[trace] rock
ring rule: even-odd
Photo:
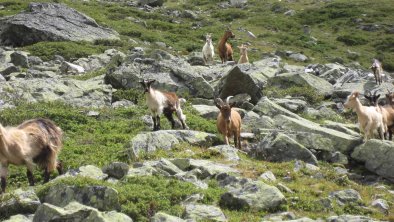
[[[288,98],[285,98],[281,99],[273,99],[272,101],[281,106],[287,109],[292,112],[297,113],[299,113],[305,111],[307,108],[307,102],[304,101],[299,99]]]
[[[39,199],[35,193],[33,189],[26,190],[18,189],[8,194],[4,194],[1,198],[0,207],[0,214],[2,218],[6,218],[16,214],[30,214],[34,213],[39,206],[41,204]]]
[[[363,162],[366,168],[371,171],[390,180],[394,181],[394,162],[392,161],[394,157],[394,143],[390,141],[384,140],[385,141],[372,139],[359,146],[355,148],[351,155],[352,158],[357,160]]]
[[[104,53],[100,54],[92,55],[88,56],[88,58],[80,58],[73,63],[79,66],[80,66],[87,72],[99,70],[107,66],[114,66],[110,68],[118,67],[126,57],[124,53],[119,51],[115,49],[107,49]]]
[[[271,100],[266,97],[262,97],[253,109],[253,111],[259,114],[260,115],[268,116],[272,118],[273,117],[280,114],[288,116],[295,118],[301,118],[296,114],[288,110],[277,104]]]
[[[356,203],[359,201],[361,201],[361,197],[359,193],[355,190],[351,189],[349,189],[345,190],[332,192],[330,193],[329,198],[334,199],[336,200],[338,204],[343,205],[347,204],[348,203]]]
[[[261,141],[253,146],[251,151],[251,155],[257,158],[275,162],[280,162],[296,160],[302,160],[309,163],[316,165],[318,164],[316,157],[312,153],[312,152],[307,149],[302,145],[297,142],[288,136],[282,133],[273,133],[268,135]]]
[[[37,56],[28,56],[28,60],[31,65],[41,65],[43,62],[41,58]]]
[[[148,5],[152,7],[156,7],[163,6],[164,0],[139,0],[137,1],[138,5]]]
[[[374,200],[371,204],[371,206],[377,209],[384,214],[388,214],[389,210],[389,206],[386,200],[382,199],[378,199]]]
[[[339,216],[332,216],[327,218],[326,221],[329,222],[347,222],[351,221],[364,222],[368,222],[375,221],[375,220],[369,217],[357,215],[341,215]]]
[[[296,12],[295,10],[289,10],[285,12],[284,15],[289,16],[293,16],[297,13]]]
[[[220,208],[214,206],[198,204],[187,204],[185,207],[185,218],[194,220],[198,221],[202,220],[217,221],[221,221],[223,222],[228,221],[227,220]]]
[[[12,63],[6,64],[6,65],[0,69],[0,73],[3,77],[7,78],[11,73],[20,72],[20,69],[12,64],[10,64]]]
[[[28,69],[26,74],[25,77],[27,79],[35,79],[44,78],[42,79],[50,78],[54,78],[58,75],[54,72],[50,71],[41,71],[33,69]]]
[[[74,75],[82,73],[86,72],[85,71],[85,69],[81,66],[71,63],[64,61],[63,61],[61,65],[60,70],[62,73],[63,74],[67,75],[70,74]]]
[[[93,165],[85,165],[87,166],[82,166],[77,169],[73,169],[68,171],[63,175],[58,177],[59,179],[65,177],[73,176],[74,177],[76,176],[87,177],[98,180],[103,180],[107,178],[108,176],[107,174],[103,173],[103,171],[99,168]]]
[[[135,106],[135,104],[131,101],[122,99],[122,100],[114,102],[113,102],[111,106],[116,109],[119,108],[130,108]]]
[[[316,149],[328,151],[332,152],[339,151],[342,153],[346,154],[352,151],[356,146],[362,142],[361,137],[356,137],[334,130],[322,127],[317,124],[305,119],[289,117],[284,115],[277,115],[274,119],[276,126],[286,131],[294,132],[295,131],[299,133],[301,132],[308,133],[309,138],[305,138],[305,134],[302,138],[307,139],[311,142],[315,141],[319,142],[320,138],[325,138],[322,144],[327,144],[324,146],[319,146],[313,147]],[[319,135],[316,137],[311,137],[314,135]],[[299,140],[297,137],[297,141]],[[333,150],[327,150],[332,149]]]
[[[170,150],[173,146],[182,142],[186,142],[192,145],[200,145],[198,146],[207,145],[211,145],[218,142],[219,138],[215,135],[202,132],[187,130],[162,130],[153,132],[141,133],[135,136],[126,146],[126,150],[128,154],[131,159],[138,156],[140,152],[145,152],[147,153],[156,151],[158,149]]]
[[[199,179],[211,178],[222,173],[232,173],[237,174],[240,172],[228,165],[217,163],[207,160],[184,159],[171,159],[173,160],[169,160],[174,164],[180,169],[184,171],[189,171],[197,169],[201,171],[199,175],[197,175]]]
[[[114,189],[109,187],[103,186],[70,186],[63,184],[58,184],[52,185],[49,189],[43,196],[39,196],[43,203],[48,203],[60,207],[64,207],[71,203],[71,202],[76,201],[82,204],[96,208],[101,211],[120,210],[120,206],[118,196],[118,192]]]
[[[186,220],[181,219],[181,218],[166,214],[167,213],[161,212],[157,212],[151,219],[150,217],[150,222],[186,222]]]
[[[111,105],[112,93],[112,86],[103,84],[103,80],[94,78],[89,80],[83,81],[72,79],[46,78],[44,79],[25,79],[10,81],[0,85],[0,98],[4,98],[17,99],[24,99],[28,102],[32,102],[45,101],[45,102],[60,101],[76,106],[89,107],[102,107]],[[13,89],[11,91],[6,89]]]
[[[10,55],[11,57],[11,64],[12,62],[15,66],[19,66],[23,68],[29,68],[29,63],[28,54],[23,52],[18,51],[16,52],[15,52]]]
[[[5,222],[32,222],[33,220],[34,215],[33,214],[27,215],[23,215],[19,214],[17,215],[12,216],[7,220],[2,221]]]
[[[219,110],[216,106],[202,105],[192,105],[193,108],[196,109],[199,115],[207,119],[216,119],[220,111]]]
[[[238,153],[238,149],[234,148],[233,146],[227,145],[220,145],[216,146],[208,148],[208,150],[212,150],[216,151],[224,156],[226,160],[233,161],[239,161],[240,159],[240,158],[237,153]]]
[[[193,19],[195,20],[199,19],[199,17],[194,11],[190,10],[184,10],[181,16],[185,18]]]
[[[339,84],[334,86],[333,96],[332,94],[333,99],[346,99],[348,95],[349,95],[354,91],[358,91],[362,93],[366,91],[367,90],[374,92],[374,91],[378,91],[381,93],[385,93],[389,90],[390,91],[394,91],[394,85],[388,82],[384,82],[383,81],[381,85],[375,85],[375,81],[372,76],[370,80],[360,80],[356,82],[348,82],[350,83],[345,82],[344,84]]]
[[[338,152],[334,152],[331,157],[330,162],[339,164],[346,165],[349,163],[347,156],[343,154],[342,153],[337,151]]]
[[[106,222],[110,222],[114,221],[119,222],[132,222],[131,218],[124,214],[113,211],[107,212],[101,212],[96,209],[81,204],[77,202],[72,202],[63,208],[46,203],[42,204],[38,209],[34,216],[33,222],[38,222],[61,221],[80,222],[84,221],[89,222],[99,221]]]
[[[189,65],[196,66],[204,66],[205,64],[203,57],[202,52],[192,52],[188,57],[187,61],[189,61],[187,62],[191,64]]]
[[[242,64],[236,66],[230,70],[228,74],[221,78],[215,90],[219,97],[223,99],[227,98],[229,96],[233,96],[238,94],[245,93],[251,96],[251,103],[257,103],[262,96],[262,88],[266,79],[264,75],[259,72],[257,67],[250,64]]]
[[[308,73],[297,73],[293,74],[289,73],[284,73],[286,74],[281,74],[269,79],[269,85],[276,87],[282,88],[283,89],[288,88],[293,86],[304,87],[310,87],[314,89],[317,94],[324,96],[328,96],[332,95],[334,89],[332,85],[324,79]]]
[[[248,2],[248,0],[230,0],[230,5],[233,7],[239,8],[243,8]]]
[[[281,221],[294,220],[296,219],[296,215],[292,212],[279,212],[281,213],[270,214],[263,217],[263,221]]]
[[[268,171],[264,172],[263,174],[261,174],[259,178],[263,179],[264,181],[271,182],[275,182],[276,180],[276,178],[274,174],[270,171]]]
[[[274,121],[268,116],[263,115],[263,116],[260,117],[258,114],[252,111],[249,111],[242,120],[242,131],[247,132],[255,132],[259,129],[262,128],[266,129],[270,129],[274,128]]]
[[[281,183],[279,183],[276,185],[278,189],[282,192],[289,193],[294,193],[292,190],[283,184]]]
[[[283,195],[276,187],[270,186],[260,181],[253,181],[247,180],[247,182],[243,183],[240,188],[231,188],[225,193],[221,197],[219,203],[221,207],[223,207],[235,210],[246,209],[259,210],[265,210],[274,209],[278,207],[285,202],[285,198]]]
[[[321,126],[339,131],[354,136],[360,136],[359,130],[357,125],[355,124],[344,124],[331,121],[326,120]]]
[[[128,174],[129,168],[128,164],[120,162],[114,162],[104,167],[102,171],[104,172],[102,173],[108,174],[108,176],[118,179],[120,179],[126,175]]]
[[[1,29],[0,40],[4,45],[23,46],[33,44],[42,41],[85,41],[92,42],[99,39],[116,40],[120,39],[118,33],[110,29],[101,27],[92,19],[63,4],[49,3],[30,3],[28,10],[2,20],[0,24]]]
[[[301,62],[305,62],[309,60],[310,59],[306,56],[300,53],[293,53],[289,55],[289,59],[290,58],[296,61]]]

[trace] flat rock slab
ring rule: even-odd
[[[0,41],[6,45],[21,46],[33,44],[42,41],[85,41],[92,42],[99,39],[115,40],[119,40],[119,34],[115,31],[107,28],[101,27],[91,18],[63,4],[49,3],[30,3],[28,10],[5,19],[0,22],[1,31],[0,36]]]

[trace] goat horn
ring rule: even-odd
[[[379,91],[377,90],[376,90],[373,95],[376,96],[376,93]]]
[[[228,96],[226,100],[226,104],[229,105],[229,100],[234,96]]]
[[[221,98],[217,98],[214,100],[218,103],[220,104],[218,105],[223,105],[224,102],[223,101]]]

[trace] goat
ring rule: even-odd
[[[382,77],[383,73],[382,65],[379,60],[375,59],[374,59],[372,64],[370,68],[373,71],[376,83],[376,84],[381,85],[382,81]]]
[[[363,106],[358,98],[359,94],[360,93],[356,91],[347,97],[346,103],[345,101],[344,106],[344,107],[348,109],[353,109],[356,113],[358,117],[359,126],[361,134],[362,133],[364,133],[364,137],[365,141],[366,141],[373,136],[374,129],[375,130],[380,130],[379,132],[381,139],[383,139],[384,127],[382,114],[381,113],[377,111],[376,107],[371,107]]]
[[[204,46],[203,47],[202,51],[204,63],[207,65],[213,65],[214,63],[214,47],[213,47],[211,34],[206,34],[206,42]]]
[[[249,61],[247,53],[247,45],[241,44],[243,45],[237,47],[240,49],[240,60],[239,58],[238,64],[249,63]]]
[[[144,80],[140,82],[144,89],[144,92],[146,96],[146,101],[147,105],[151,112],[154,124],[153,131],[160,130],[160,116],[163,112],[165,116],[171,123],[172,129],[175,128],[175,121],[173,117],[173,112],[175,112],[182,125],[183,129],[187,129],[188,128],[185,122],[186,118],[181,108],[181,104],[187,101],[182,98],[178,98],[177,94],[170,92],[166,92],[158,90],[152,88],[151,85],[156,80]]]
[[[222,63],[222,64],[228,61],[233,61],[233,51],[231,45],[226,41],[230,38],[235,38],[235,36],[231,30],[229,29],[227,30],[226,30],[224,34],[220,40],[218,46],[219,55],[221,59]]]
[[[21,165],[26,165],[27,169],[27,176],[30,186],[34,186],[34,180],[33,171],[36,164],[44,170],[44,182],[49,182],[50,173],[56,169],[58,170],[59,174],[62,174],[62,163],[57,161],[57,156],[62,148],[62,130],[52,121],[48,119],[39,119],[28,120],[16,127],[10,127],[4,128],[0,123],[0,160],[1,168],[0,172],[1,178],[1,191],[5,193],[6,185],[6,179],[8,172],[8,164]]]
[[[241,149],[241,141],[240,137],[241,127],[241,117],[238,112],[232,109],[233,105],[234,104],[229,104],[229,100],[232,96],[227,97],[225,104],[220,98],[215,99],[215,104],[220,111],[217,118],[217,128],[219,132],[223,135],[224,135],[225,142],[228,146],[229,144],[229,137],[234,136],[234,143],[235,147]]]
[[[378,92],[376,90],[372,96],[372,93],[369,91],[367,91],[364,96],[370,103],[370,104],[376,108],[376,110],[382,114],[382,118],[384,126],[384,138],[387,139],[387,133],[389,134],[389,138],[393,137],[392,136],[392,133],[391,128],[394,124],[394,116],[391,115],[394,111],[392,107],[390,106],[383,106],[379,105],[378,100],[380,96],[381,95],[376,93]]]

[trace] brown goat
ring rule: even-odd
[[[233,61],[233,50],[230,44],[228,43],[227,42],[229,38],[234,38],[235,36],[231,30],[229,29],[227,30],[226,30],[224,34],[220,40],[218,46],[219,55],[221,59],[222,63],[222,64],[228,61]]]
[[[62,174],[62,167],[61,163],[57,161],[57,156],[62,147],[62,132],[60,128],[54,124],[51,120],[38,118],[26,121],[16,127],[10,127],[4,128],[0,123],[0,160],[1,168],[0,172],[1,178],[1,188],[2,192],[5,192],[6,186],[6,179],[8,172],[8,164],[21,165],[26,165],[27,169],[27,175],[30,186],[34,186],[33,168],[37,165],[44,170],[44,182],[49,182],[50,173],[56,169]]]
[[[241,117],[238,112],[232,109],[233,105],[234,104],[229,104],[229,99],[233,96],[229,96],[228,98],[227,96],[226,102],[224,102],[219,98],[218,97],[215,101],[215,105],[219,108],[220,111],[217,118],[217,128],[219,132],[223,135],[224,135],[225,142],[228,146],[229,144],[229,137],[234,136],[234,143],[235,147],[241,149],[241,139],[240,135],[241,129]]]

